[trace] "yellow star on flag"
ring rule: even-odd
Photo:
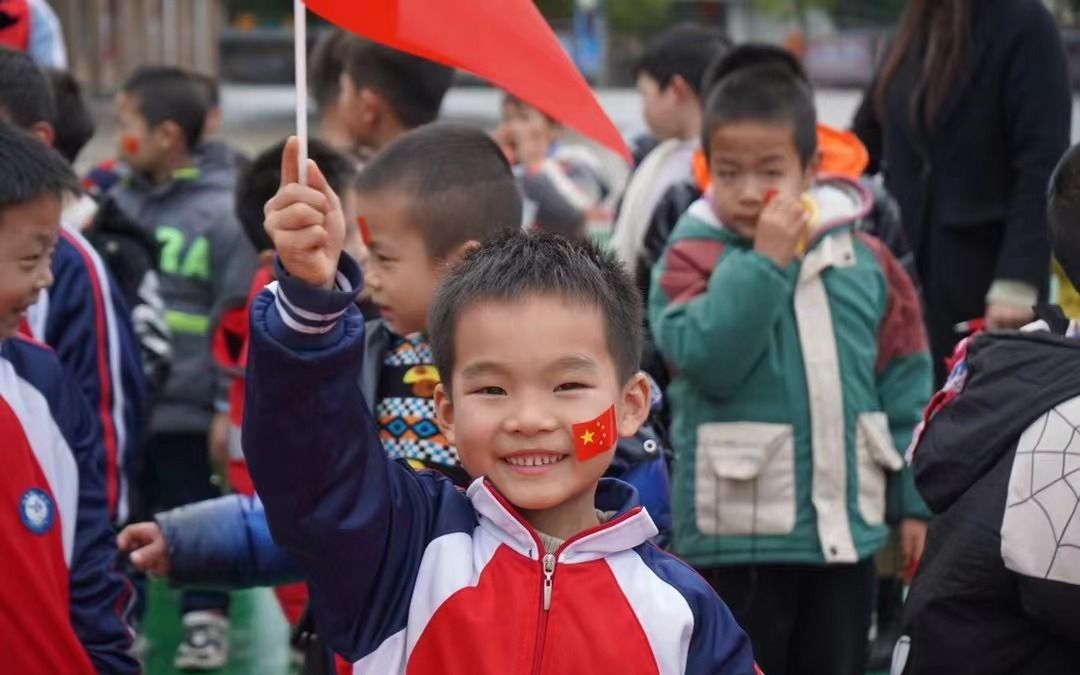
[[[593,440],[594,435],[592,431],[585,431],[581,437],[584,444],[590,444]]]

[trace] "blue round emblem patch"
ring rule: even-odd
[[[20,500],[20,516],[23,524],[32,532],[39,535],[46,533],[53,523],[55,516],[55,507],[52,500],[47,493],[38,488],[31,488],[24,493]]]

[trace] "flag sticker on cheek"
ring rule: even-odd
[[[357,223],[360,233],[361,239],[365,246],[369,248],[372,246],[372,242],[369,225],[365,217],[361,216],[357,218]]]
[[[138,155],[141,148],[140,140],[136,136],[129,134],[123,134],[120,138],[120,144],[122,153],[126,156],[134,156]]]
[[[572,425],[572,433],[574,437],[575,453],[578,461],[585,461],[611,450],[616,443],[617,433],[615,406],[611,406],[593,420]]]

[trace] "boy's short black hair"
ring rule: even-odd
[[[761,66],[774,66],[785,70],[810,86],[810,80],[801,62],[792,52],[782,47],[765,43],[747,43],[735,47],[715,60],[706,70],[702,83],[702,90],[707,98],[712,89],[725,77],[740,69]]]
[[[338,99],[340,92],[340,76],[344,72],[346,59],[350,46],[349,34],[339,29],[328,29],[320,35],[309,59],[308,80],[311,95],[320,109],[332,104]]]
[[[661,88],[666,88],[675,75],[681,76],[700,98],[704,98],[702,84],[703,78],[709,65],[726,52],[730,45],[729,40],[719,31],[687,23],[683,23],[667,29],[649,43],[637,66],[636,73],[647,74],[655,80]]]
[[[210,106],[207,87],[190,73],[178,68],[166,66],[145,66],[135,69],[121,88],[124,93],[136,98],[139,112],[153,128],[171,120],[180,127],[188,151],[194,149],[200,142]]]
[[[406,195],[410,203],[409,223],[420,231],[432,258],[440,259],[468,241],[484,241],[506,231],[521,229],[522,202],[511,168],[503,152],[487,133],[479,129],[455,123],[437,123],[415,129],[399,137],[379,152],[360,174],[355,186],[362,196],[388,191]]]
[[[1071,147],[1067,150],[1052,173],[1048,190],[1048,233],[1053,253],[1069,280],[1075,287],[1080,288],[1080,144]]]
[[[55,120],[56,110],[51,87],[46,75],[32,60],[27,54],[0,46],[0,115],[5,115],[16,126],[28,130],[35,124],[41,122],[53,124]]]
[[[445,385],[450,389],[455,359],[455,329],[460,316],[470,306],[479,302],[516,302],[530,295],[553,295],[594,306],[601,311],[605,324],[606,340],[620,384],[626,383],[639,369],[643,336],[643,311],[639,292],[621,264],[610,254],[589,241],[577,241],[543,233],[525,233],[520,231],[484,242],[451,268],[440,284],[431,305],[428,323],[434,359]]]
[[[767,64],[738,69],[721,79],[709,94],[705,107],[702,140],[702,147],[708,159],[711,139],[721,126],[742,121],[750,121],[778,124],[789,124],[793,127],[796,150],[804,169],[811,162],[817,150],[816,112],[810,87],[787,69],[773,64]]]
[[[442,102],[454,79],[454,71],[448,67],[354,36],[350,38],[345,59],[345,69],[357,89],[368,88],[385,98],[403,125],[414,128],[434,121],[438,116]]]
[[[273,242],[264,229],[264,206],[276,193],[280,185],[281,175],[280,170],[285,141],[281,141],[261,153],[243,168],[238,175],[235,190],[235,212],[245,233],[257,251],[273,250]],[[344,191],[351,187],[356,177],[356,168],[353,162],[317,139],[309,139],[308,156],[316,163],[335,193],[343,196]],[[354,224],[346,223],[347,227]]]
[[[52,88],[53,96],[56,103],[56,117],[53,125],[55,133],[54,148],[70,162],[74,163],[81,151],[94,135],[96,125],[93,117],[82,94],[81,88],[77,80],[69,72],[55,69],[46,69]]]
[[[79,183],[69,164],[54,150],[46,146],[30,134],[0,120],[0,214],[9,207],[31,201],[45,194],[55,194],[58,198],[65,192],[79,193]]]

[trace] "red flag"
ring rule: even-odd
[[[617,439],[617,428],[615,410],[616,406],[612,405],[594,420],[572,425],[576,455],[579,461],[585,461],[610,450],[614,447]]]
[[[335,25],[396,49],[472,73],[538,108],[560,122],[629,159],[630,153],[620,134],[600,106],[591,89],[568,55],[532,0],[304,0],[307,7]]]

